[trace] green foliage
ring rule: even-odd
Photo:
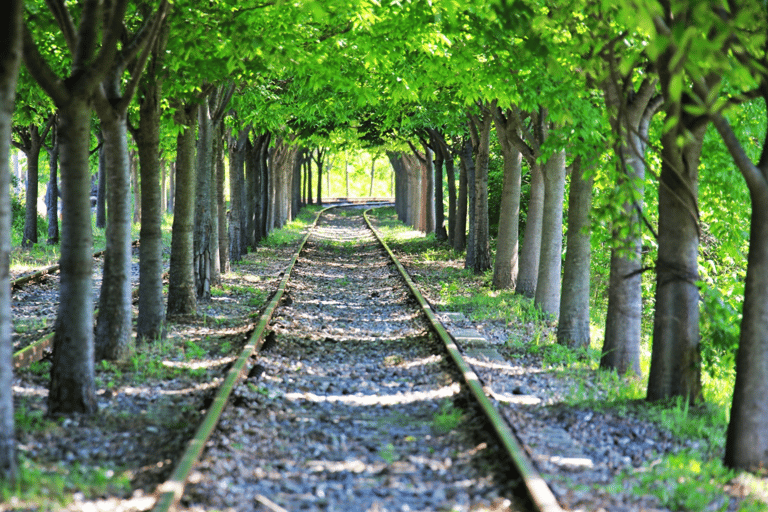
[[[131,491],[131,473],[116,467],[90,467],[79,464],[60,463],[55,465],[40,465],[22,455],[19,458],[19,473],[18,480],[13,488],[0,482],[0,495],[3,503],[9,503],[12,499],[17,501],[23,510],[53,510],[62,508],[72,501],[72,495],[76,492],[81,492],[87,500],[108,494],[123,495]]]
[[[463,410],[455,406],[450,400],[446,399],[441,404],[439,412],[435,413],[432,420],[432,429],[439,434],[446,434],[451,432],[456,429],[463,420],[465,414]]]
[[[15,194],[11,194],[12,220],[12,227],[11,240],[12,246],[19,247],[22,242],[24,230],[26,211],[25,200],[22,196]],[[47,218],[38,215],[37,224],[37,230],[38,240],[45,241],[48,234],[48,223]]]

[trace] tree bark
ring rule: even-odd
[[[465,245],[466,249],[465,260],[465,268],[473,268],[475,263],[476,253],[476,246],[475,241],[476,233],[474,228],[476,211],[475,206],[475,165],[473,157],[475,143],[467,139],[460,157],[465,169],[466,179],[467,201],[467,232]]]
[[[125,113],[113,110],[106,97],[103,102],[99,101],[97,110],[101,123],[103,142],[105,177],[109,184],[107,188],[107,202],[109,207],[107,212],[106,243],[103,272],[95,339],[96,359],[120,360],[126,357],[131,343],[132,326],[131,275],[131,217],[129,193],[130,189],[130,171],[127,141],[127,127]]]
[[[522,247],[520,253],[518,279],[515,293],[531,298],[535,296],[539,271],[544,201],[544,183],[542,170],[539,165],[530,166],[531,177],[530,182],[530,192]]]
[[[323,168],[323,164],[324,150],[318,149],[316,158],[315,160],[317,168],[317,198],[316,203],[318,206],[322,206],[322,190]]]
[[[566,256],[564,266],[557,335],[558,343],[574,348],[579,347],[589,348],[590,342],[590,267],[591,263],[590,218],[593,178],[586,178],[581,158],[577,157],[572,165],[568,205],[567,239]]]
[[[651,117],[659,106],[660,98],[654,99],[656,84],[651,80],[645,80],[637,91],[631,89],[627,97],[621,97],[627,89],[621,83],[606,82],[603,87],[606,104],[611,111],[611,124],[617,141],[615,151],[619,165],[619,187],[629,190],[630,199],[625,200],[622,206],[623,217],[620,227],[613,229],[613,237],[621,246],[611,250],[611,258],[605,333],[600,368],[618,371],[619,376],[630,372],[640,375],[640,349],[642,306],[642,291],[641,287],[642,271],[640,216],[642,212],[643,182],[645,175],[645,150]]]
[[[459,185],[456,210],[455,235],[453,238],[453,248],[458,252],[465,250],[466,246],[466,233],[467,219],[468,197],[468,176],[467,167],[465,159],[461,156],[460,163]],[[471,154],[471,143],[469,143],[469,149]]]
[[[514,289],[517,283],[518,271],[520,197],[521,193],[522,161],[522,153],[511,141],[507,131],[515,129],[504,113],[498,107],[494,112],[494,120],[504,162],[504,174],[502,190],[498,237],[492,284],[495,289]]]
[[[187,315],[194,314],[197,306],[194,267],[194,225],[196,185],[193,161],[195,156],[195,131],[194,126],[197,115],[197,106],[185,106],[177,110],[177,121],[185,127],[177,136],[175,175],[174,211],[169,272],[169,283],[167,311],[169,315]]]
[[[11,142],[14,146],[24,152],[27,158],[25,217],[24,229],[22,241],[22,247],[29,248],[38,242],[37,227],[38,214],[37,209],[39,177],[39,158],[42,147],[53,122],[52,116],[42,131],[35,123],[15,130],[18,140]]]
[[[96,411],[94,368],[93,308],[92,283],[92,246],[90,194],[91,185],[89,163],[89,148],[91,109],[85,97],[74,97],[68,103],[59,105],[60,122],[58,132],[61,154],[62,201],[60,295],[53,346],[53,358],[48,400],[48,414],[92,413]]]
[[[729,467],[761,473],[768,464],[768,407],[765,400],[768,395],[768,297],[768,130],[764,133],[762,152],[758,165],[752,163],[725,118],[719,113],[712,116],[715,126],[719,132],[749,188],[751,201],[750,239],[739,345],[736,358],[736,377],[726,441],[724,464]],[[760,89],[767,105],[766,80],[763,75]]]
[[[691,116],[686,110],[688,99],[677,101],[667,100],[665,108],[668,119],[676,118],[680,121],[662,135],[662,161],[659,188],[659,214],[657,272],[652,352],[647,396],[647,400],[659,400],[679,396],[693,402],[701,398],[701,368],[700,359],[698,267],[699,229],[698,202],[698,169],[707,120]],[[674,49],[668,49],[659,56],[657,65],[663,96],[670,99],[670,84],[673,80],[670,62],[675,58]]]
[[[139,284],[138,313],[136,331],[137,343],[146,342],[165,338],[165,313],[163,293],[162,227],[164,198],[165,166],[160,163],[160,101],[162,97],[162,70],[164,52],[169,32],[164,29],[153,50],[146,74],[139,91],[139,129],[134,135],[137,142],[141,176],[141,208],[143,215],[140,228],[139,263]]]
[[[489,109],[485,108],[481,119],[475,121],[478,131],[478,142],[475,165],[474,194],[474,208],[475,212],[473,228],[474,234],[474,262],[470,268],[476,273],[481,273],[491,268],[490,242],[488,212],[488,169],[490,152],[489,148],[490,142],[490,133],[492,125],[492,115]],[[495,108],[495,105],[488,107]]]
[[[0,263],[0,481],[12,488],[17,478],[17,460],[13,395],[13,352],[10,277],[9,265],[11,248],[11,233],[12,213],[9,193],[11,170],[9,165],[10,159],[10,147],[16,86],[21,59],[21,46],[22,0],[11,0],[6,5],[5,14],[0,22],[0,47],[4,50],[0,58],[0,192]]]
[[[240,129],[237,137],[231,137],[229,145],[230,151],[229,155],[230,169],[229,173],[230,183],[230,196],[231,200],[229,226],[229,258],[232,263],[240,261],[244,254],[243,249],[245,245],[243,242],[244,234],[242,229],[244,225],[243,218],[245,212],[243,206],[243,195],[239,192],[244,190],[245,183],[244,176],[245,159],[249,132],[249,128]]]
[[[196,164],[196,186],[194,226],[194,268],[196,295],[198,301],[210,301],[211,293],[213,265],[212,240],[214,236],[211,206],[212,186],[212,152],[213,122],[210,102],[210,98],[204,101],[198,110],[198,134]]]
[[[218,275],[215,283],[220,284],[220,274],[229,271],[229,246],[227,220],[227,207],[224,196],[225,180],[226,175],[224,158],[225,138],[222,121],[217,124],[215,144],[215,165],[216,187],[217,225],[218,237],[217,242],[218,262]]]
[[[555,317],[559,317],[559,310],[561,290],[561,280],[563,233],[563,208],[566,171],[564,150],[560,150],[551,155],[543,167],[544,189],[544,213],[542,221],[542,233],[540,259],[534,303],[545,313]]]
[[[102,229],[106,228],[107,221],[106,216],[106,191],[107,185],[105,157],[103,143],[103,135],[100,129],[96,134],[99,148],[98,151],[98,172],[97,183],[96,206],[96,212],[95,227]]]
[[[52,141],[51,145],[48,149],[49,157],[49,180],[46,195],[46,201],[48,225],[48,232],[47,245],[54,245],[59,243],[58,195],[59,197],[58,176],[59,154],[59,148],[56,125],[54,125],[52,131]],[[58,113],[55,122],[58,123]]]

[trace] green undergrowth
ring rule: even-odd
[[[272,231],[260,244],[262,247],[276,248],[294,244],[301,240],[308,228],[313,222],[317,212],[321,207],[314,205],[303,207],[298,216],[293,220],[287,223],[280,229]]]
[[[537,358],[545,371],[554,372],[570,383],[570,391],[564,401],[569,406],[632,416],[653,423],[676,438],[682,448],[649,461],[643,468],[628,470],[617,476],[613,484],[617,489],[629,486],[637,496],[656,495],[661,505],[672,510],[712,511],[729,510],[768,510],[768,482],[759,476],[736,472],[724,467],[722,462],[734,380],[733,367],[722,363],[715,369],[705,366],[703,375],[704,399],[701,404],[689,405],[684,399],[651,404],[645,400],[650,359],[649,342],[645,339],[641,352],[641,377],[600,370],[599,365],[605,311],[593,309],[592,344],[589,348],[572,349],[556,343],[555,321],[541,313],[529,299],[507,291],[495,291],[490,288],[491,272],[476,276],[463,268],[463,256],[433,237],[416,232],[398,222],[393,207],[373,210],[371,216],[386,242],[406,264],[416,283],[437,310],[462,312],[473,321],[499,323],[509,328],[510,334],[505,351],[509,358]]]
[[[129,495],[131,488],[131,479],[130,472],[117,467],[89,467],[74,463],[59,463],[42,466],[21,455],[19,459],[18,478],[14,485],[0,484],[0,500],[4,505],[0,506],[4,511],[6,504],[12,510],[55,510],[64,508],[73,501],[73,493],[79,493],[86,499],[108,495]]]

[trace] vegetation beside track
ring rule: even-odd
[[[448,245],[401,224],[393,208],[381,208],[371,212],[371,217],[389,245],[406,267],[417,285],[436,310],[462,312],[474,321],[505,328],[508,334],[503,353],[509,358],[534,357],[543,369],[569,382],[570,387],[565,406],[609,411],[621,416],[634,415],[654,423],[685,443],[688,449],[648,460],[645,468],[617,473],[612,485],[619,489],[628,486],[639,496],[652,495],[671,510],[731,510],[726,495],[737,496],[738,510],[768,510],[768,478],[728,470],[722,463],[733,382],[726,371],[705,375],[705,403],[693,407],[680,400],[663,403],[649,403],[644,400],[650,351],[644,351],[644,378],[620,377],[616,373],[599,370],[600,349],[602,342],[602,326],[593,322],[591,347],[574,351],[557,343],[554,323],[534,307],[531,300],[508,291],[491,290],[492,271],[477,276],[464,268],[464,254],[456,252]],[[593,311],[593,318],[604,319],[604,311]]]

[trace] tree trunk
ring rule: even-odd
[[[99,113],[103,138],[103,147],[105,158],[105,177],[109,184],[107,188],[107,225],[105,234],[106,244],[103,272],[95,339],[96,359],[119,360],[125,358],[130,348],[132,329],[131,272],[131,249],[130,172],[128,151],[126,117],[111,110],[107,112],[100,108]]]
[[[372,156],[371,167],[371,175],[369,193],[369,197],[374,197],[373,191],[374,192],[375,170],[376,158]]]
[[[97,228],[105,229],[107,221],[106,216],[106,193],[107,181],[105,167],[105,159],[103,143],[103,135],[100,129],[96,134],[99,148],[98,151],[98,173],[97,184],[96,207],[96,217],[95,224]]]
[[[245,224],[242,217],[245,212],[243,206],[243,194],[239,193],[244,189],[244,174],[245,160],[249,131],[248,127],[239,131],[237,138],[231,136],[229,144],[230,151],[229,155],[230,169],[229,173],[230,183],[230,197],[231,201],[230,208],[229,231],[229,258],[232,263],[240,261],[244,254],[243,250],[244,246],[243,240],[244,236],[242,229]]]
[[[176,172],[175,165],[175,161],[171,162],[169,172],[169,180],[168,200],[167,205],[168,209],[168,213],[174,213],[175,209],[174,205],[175,199],[176,190],[175,181]]]
[[[467,167],[463,156],[460,160],[459,186],[456,210],[455,235],[453,238],[453,248],[458,252],[465,250],[466,246],[466,230],[467,222],[468,194],[467,190],[468,176]],[[471,153],[471,142],[469,148]]]
[[[195,131],[194,127],[197,107],[181,108],[178,113],[179,122],[186,127],[177,136],[175,175],[174,211],[169,272],[168,315],[187,315],[194,314],[197,306],[194,267],[194,225],[196,186],[194,169],[195,145]]]
[[[10,159],[10,147],[16,86],[21,57],[21,46],[22,0],[12,0],[6,4],[4,17],[0,24],[0,47],[4,50],[0,58],[0,192],[0,263],[0,482],[12,488],[17,478],[17,461],[13,396],[13,351],[10,282],[9,264],[11,248],[11,235],[12,213],[9,193],[11,170],[9,165]]]
[[[157,76],[158,59],[163,58],[159,51],[155,50],[139,96],[139,128],[135,136],[140,164],[141,182],[141,201],[142,220],[140,228],[139,263],[139,284],[138,313],[136,330],[137,342],[146,342],[160,339],[165,336],[165,315],[162,278],[163,270],[162,252],[163,248],[162,233],[164,186],[164,164],[161,173],[160,150],[160,116],[159,103],[162,92],[161,85]]]
[[[471,267],[475,273],[481,273],[491,268],[490,242],[488,212],[488,175],[490,134],[492,123],[490,111],[484,111],[481,120],[478,124],[479,143],[475,162],[474,199],[475,214],[474,219],[474,258],[474,263]]]
[[[657,273],[652,354],[647,399],[656,400],[679,396],[695,402],[701,395],[700,344],[699,329],[698,252],[699,239],[698,214],[698,165],[706,126],[686,129],[686,142],[682,148],[678,145],[678,131],[673,131],[662,136],[662,166],[659,189],[659,219]]]
[[[316,160],[317,170],[317,198],[316,202],[318,206],[322,206],[322,190],[323,168],[323,152],[318,148],[318,155]]]
[[[579,347],[589,348],[590,342],[590,268],[591,263],[590,218],[593,177],[585,178],[581,160],[578,156],[572,165],[568,205],[567,240],[566,256],[564,266],[557,335],[558,343],[574,348]]]
[[[561,290],[561,280],[563,233],[563,208],[566,171],[564,149],[552,154],[543,166],[544,184],[544,213],[542,221],[542,234],[539,270],[534,302],[544,313],[555,317],[559,316],[559,310]]]
[[[506,131],[514,129],[500,110],[496,109],[494,113],[494,118],[497,134],[501,147],[504,163],[504,172],[496,255],[492,285],[496,289],[514,289],[517,283],[518,271],[519,231],[519,223],[522,165],[522,153],[510,141]]]
[[[46,201],[48,225],[48,234],[47,245],[54,245],[59,243],[58,197],[59,196],[58,177],[59,153],[59,148],[56,125],[54,125],[52,132],[52,143],[49,150],[49,167],[50,175],[46,195]]]
[[[272,137],[270,132],[266,132],[263,136],[259,138],[259,143],[257,155],[257,171],[259,178],[257,196],[260,198],[257,212],[259,217],[257,225],[258,230],[256,241],[258,242],[268,236],[270,229],[268,229],[270,201],[270,192],[271,188],[269,167],[268,163],[269,149],[270,142]]]
[[[198,109],[198,133],[196,167],[196,184],[194,230],[194,268],[196,295],[199,301],[210,301],[213,265],[212,240],[214,236],[211,206],[212,186],[212,148],[213,126],[210,108],[210,101],[206,99]]]
[[[223,123],[219,121],[216,133],[215,145],[216,187],[216,199],[218,219],[217,218],[219,264],[218,265],[219,273],[224,273],[229,271],[229,246],[227,220],[227,206],[225,200],[225,176],[226,178],[224,155],[225,141],[225,137],[223,129]],[[220,274],[215,283],[220,284]],[[233,192],[230,190],[230,200]]]
[[[425,228],[424,230],[427,234],[434,233],[436,228],[435,219],[435,209],[436,205],[435,198],[435,177],[434,152],[427,146],[424,147],[425,153],[422,163],[425,170],[424,192],[425,208]]]
[[[434,190],[435,232],[437,240],[448,240],[448,235],[445,226],[444,199],[443,198],[443,169],[445,162],[445,157],[443,152],[439,147],[439,142],[433,138],[432,142],[435,147],[434,154],[433,170],[434,182],[433,186]]]
[[[531,171],[530,194],[522,247],[520,253],[518,279],[515,293],[531,298],[535,296],[539,271],[539,263],[541,243],[544,201],[544,187],[543,174],[539,165],[533,165]]]
[[[130,182],[134,193],[133,208],[133,217],[132,221],[135,225],[141,222],[141,194],[140,181],[137,156],[135,151],[131,150],[129,154]]]
[[[92,413],[96,411],[94,368],[93,310],[92,281],[92,244],[90,194],[91,184],[89,162],[89,151],[91,108],[85,98],[74,97],[66,104],[59,105],[59,122],[58,133],[61,155],[61,180],[63,216],[61,228],[61,251],[60,296],[53,346],[53,358],[48,399],[48,414]]]
[[[39,175],[39,158],[43,143],[38,125],[33,124],[28,127],[29,141],[30,143],[28,148],[25,152],[27,159],[26,198],[25,217],[24,230],[22,242],[23,247],[31,247],[38,242],[37,229],[37,222],[38,214],[37,210]]]
[[[465,268],[473,268],[475,263],[476,253],[476,248],[475,239],[476,235],[475,228],[475,217],[476,213],[475,206],[475,175],[476,171],[473,156],[474,151],[473,148],[474,144],[471,141],[467,140],[460,156],[466,171],[467,209],[467,225],[468,231],[466,237],[466,243]]]

